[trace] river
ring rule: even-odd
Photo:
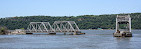
[[[67,35],[59,34],[55,35],[39,34],[23,35],[0,35],[0,49],[141,49],[141,30],[132,30],[133,36],[134,37],[121,37],[123,38],[117,37],[113,37],[113,32],[114,34],[115,30],[83,30],[81,31],[87,34],[83,35]]]

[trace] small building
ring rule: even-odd
[[[104,30],[101,28],[96,28],[99,30]]]

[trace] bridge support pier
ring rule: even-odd
[[[77,35],[77,33],[73,33],[73,35]]]
[[[124,16],[119,16],[117,15],[117,18],[116,18],[116,32],[115,33],[113,33],[113,35],[114,37],[132,37],[132,33],[131,33],[131,18],[130,18],[130,15],[128,15],[126,16],[124,15]],[[123,28],[120,28],[120,24],[124,25],[124,26],[122,26]],[[124,28],[124,29],[123,29]]]
[[[32,33],[25,33],[28,34],[34,34]]]
[[[56,35],[56,33],[48,33],[51,35]]]
[[[66,35],[66,33],[63,34]]]

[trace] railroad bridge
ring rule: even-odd
[[[75,22],[73,21],[55,21],[52,25],[48,22],[30,22],[30,23],[27,28],[26,33],[47,33],[51,34],[62,33],[67,34],[65,33],[78,34],[83,34],[85,33],[81,33],[80,29],[79,28]]]

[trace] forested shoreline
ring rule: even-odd
[[[50,22],[50,24],[53,24],[54,21],[75,21],[81,30],[82,29],[96,29],[100,28],[105,29],[115,29],[116,15],[128,15],[126,14],[107,14],[103,15],[88,15],[74,16],[40,16],[42,15],[38,16],[18,16],[14,17],[2,18],[0,20],[0,26],[4,26],[11,30],[17,29],[24,28],[26,29],[29,23],[32,22]],[[132,29],[141,29],[141,13],[131,13],[130,15],[132,19]]]

